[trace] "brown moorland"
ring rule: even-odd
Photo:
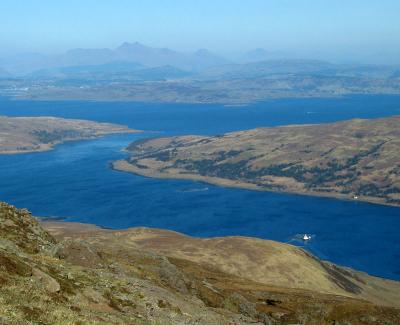
[[[52,222],[39,223],[26,209],[18,209],[5,203],[0,203],[0,323],[7,324],[272,324],[398,324],[400,320],[400,283],[377,278],[319,260],[299,248],[274,242],[250,238],[233,237],[229,238],[197,239],[168,231],[139,228],[115,231],[101,229],[88,225]]]
[[[297,193],[367,201],[376,203],[400,206],[400,115],[387,118],[375,119],[356,119],[329,124],[307,125],[295,125],[239,131],[216,136],[185,136],[140,140],[131,144],[127,149],[131,154],[131,158],[113,163],[115,169],[152,177],[197,180],[224,186],[237,187],[259,190]]]

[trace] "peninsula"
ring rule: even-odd
[[[134,133],[140,131],[129,129],[128,127],[109,123],[101,123],[85,120],[67,119],[51,117],[10,117],[0,116],[0,154],[10,154],[45,151],[50,150],[56,145],[67,141],[91,139],[108,134],[123,133]]]
[[[132,157],[113,163],[115,169],[152,177],[197,180],[224,186],[270,191],[286,192],[360,200],[383,204],[400,206],[400,115],[387,118],[366,120],[357,119],[329,124],[309,125],[297,125],[256,129],[213,136],[184,136],[143,140],[132,143],[127,149]]]

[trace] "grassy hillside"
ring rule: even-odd
[[[308,125],[298,125],[269,128],[262,128],[225,134],[220,136],[187,136],[153,139],[135,142],[126,149],[133,154],[127,160],[114,163],[114,168],[143,175],[156,177],[194,179],[226,186],[240,187],[259,190],[290,192],[363,200],[383,204],[400,205],[400,116],[395,116],[390,118],[367,120],[356,119],[332,124]]]
[[[317,260],[300,249],[287,245],[254,239],[236,238],[201,240],[166,231],[142,229],[132,229],[124,231],[109,231],[78,224],[44,223],[51,235],[25,210],[18,209],[5,203],[0,203],[0,320],[2,324],[248,324],[396,324],[400,323],[399,283],[375,278]],[[303,278],[303,283],[291,280]],[[310,290],[302,289],[305,285]]]

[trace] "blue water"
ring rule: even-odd
[[[126,155],[120,150],[135,139],[176,134],[217,134],[235,130],[296,123],[311,123],[328,122],[357,117],[371,118],[400,114],[400,96],[360,96],[337,99],[305,99],[275,100],[240,108],[231,108],[218,105],[195,105],[75,102],[25,102],[0,100],[0,115],[21,116],[47,115],[121,123],[147,131],[142,134],[108,136],[97,140],[66,143],[49,152],[17,155],[0,155],[0,199],[21,207],[28,207],[35,215],[63,217],[67,220],[92,223],[111,228],[124,228],[134,226],[146,226],[170,229],[201,237],[232,235],[256,236],[301,245],[292,239],[297,233],[315,233],[315,238],[305,247],[321,258],[362,270],[375,275],[400,280],[400,208],[375,205],[365,203],[313,197],[223,188],[191,181],[157,180],[114,171],[109,168],[109,163]]]

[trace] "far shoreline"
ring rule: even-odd
[[[280,95],[244,100],[221,101],[187,100],[156,100],[139,98],[116,97],[108,97],[98,98],[87,96],[69,96],[71,95],[59,96],[56,95],[52,96],[37,95],[33,96],[23,96],[15,95],[7,96],[1,95],[0,99],[4,99],[9,101],[34,102],[77,102],[106,103],[118,103],[151,104],[184,105],[220,105],[221,107],[234,109],[270,102],[268,101],[291,100],[318,100],[325,99],[330,100],[360,97],[375,97],[379,96],[390,97],[400,97],[400,93],[396,92],[373,92],[369,93],[355,92],[353,93],[342,93],[314,95]]]

